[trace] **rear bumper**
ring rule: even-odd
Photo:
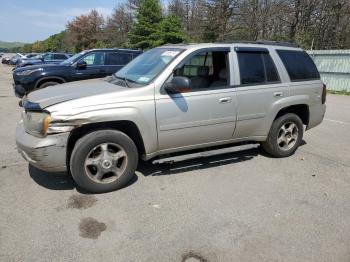
[[[20,122],[17,127],[16,132],[16,142],[18,151],[22,156],[26,160],[31,164],[39,169],[49,172],[62,172],[67,170],[66,163],[66,147],[69,133],[65,133],[50,135],[46,137],[40,138],[26,133],[22,122]]]
[[[307,130],[317,126],[318,125],[323,121],[326,110],[326,105],[324,104],[318,104],[309,107],[309,124],[308,122]]]

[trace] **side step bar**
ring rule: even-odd
[[[156,159],[151,163],[156,164],[161,164],[168,163],[172,164],[172,163],[184,161],[192,159],[202,158],[207,157],[214,156],[222,154],[232,153],[251,149],[255,149],[259,147],[259,144],[243,144],[245,145],[241,145],[223,148],[210,150],[206,151],[187,154],[183,155],[179,155],[175,156]]]

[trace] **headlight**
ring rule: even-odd
[[[28,112],[23,112],[22,117],[25,129],[27,132],[35,136],[46,136],[51,120],[50,114],[43,112],[34,112],[26,111]]]
[[[33,73],[38,71],[42,71],[43,69],[44,68],[40,68],[36,69],[31,69],[18,72],[15,73],[19,76],[27,76]]]

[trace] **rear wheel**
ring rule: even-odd
[[[112,191],[123,187],[133,178],[138,162],[138,151],[133,141],[126,135],[120,131],[110,130],[100,130],[88,134],[78,140],[73,150],[70,161],[70,168],[73,178],[80,187],[91,192],[100,193]]]
[[[268,137],[266,141],[262,143],[262,146],[265,151],[275,157],[287,157],[293,154],[297,149],[300,145],[302,140],[303,134],[303,124],[300,118],[296,115],[292,113],[288,113],[274,120],[269,133]]]

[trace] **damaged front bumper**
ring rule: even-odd
[[[49,172],[62,172],[67,170],[66,162],[67,144],[69,132],[57,134],[49,135],[42,138],[34,136],[25,132],[24,126],[22,122],[20,122],[17,127],[16,132],[16,140],[17,148],[19,152],[23,157],[27,161],[34,166],[42,170]]]

